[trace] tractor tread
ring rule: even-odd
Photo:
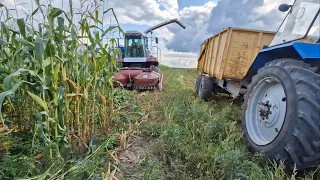
[[[312,149],[310,145],[304,136],[303,132],[302,134],[301,131],[298,129],[294,129],[293,133],[291,134],[294,136],[299,140],[303,147],[306,152],[311,156],[315,154],[315,153]]]
[[[301,164],[300,160],[299,159],[296,155],[296,154],[293,149],[290,145],[285,146],[284,148],[288,153],[293,161],[294,161],[297,166],[300,166]],[[279,159],[276,160],[283,160],[283,158]]]
[[[312,99],[308,96],[306,94],[298,93],[297,92],[298,96],[298,100],[301,101],[299,100],[303,101],[303,100],[312,105],[312,107],[314,107],[316,111],[316,112],[320,112],[320,104],[316,102],[316,101]]]
[[[298,113],[298,117],[300,118],[310,126],[319,137],[320,137],[320,130],[319,128],[309,115],[303,112],[299,111]],[[319,148],[320,146],[320,141],[319,143]]]
[[[320,86],[319,86],[315,84],[311,84],[305,80],[301,79],[298,79],[293,82],[296,84],[301,84],[305,86],[309,86],[315,90],[316,90],[320,89]]]

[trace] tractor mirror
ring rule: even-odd
[[[283,5],[282,3],[279,7],[279,11],[284,12],[288,11],[292,6],[293,5],[289,5],[284,3]]]
[[[156,40],[156,44],[158,44],[158,37],[156,37],[155,40]]]

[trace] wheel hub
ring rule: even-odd
[[[285,94],[284,90],[282,86],[278,80],[272,77],[267,77],[259,82],[252,93],[248,102],[248,108],[246,112],[246,121],[248,133],[250,137],[256,144],[261,145],[265,145],[273,141],[276,137],[280,131],[284,122],[286,111],[286,107]]]
[[[270,109],[271,107],[271,103],[270,105],[268,100],[265,102],[263,102],[259,103],[260,107],[259,112],[259,114],[262,120],[269,119],[269,114],[273,114],[272,113]]]

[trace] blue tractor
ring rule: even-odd
[[[320,10],[320,0],[296,0],[293,5],[281,4],[278,9],[283,12],[289,12],[277,32],[269,47],[262,49],[257,56],[248,72],[255,74],[249,81],[244,98],[242,125],[245,140],[248,145],[250,150],[254,152],[264,152],[270,161],[275,162],[283,161],[287,167],[292,168],[303,169],[319,166],[320,162],[320,42],[320,20],[319,16]]]

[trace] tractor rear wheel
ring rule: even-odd
[[[264,152],[270,162],[278,162],[283,161],[287,168],[293,169],[294,165],[301,170],[318,166],[320,161],[320,75],[315,73],[314,69],[310,68],[310,65],[300,61],[292,59],[280,59],[268,63],[258,71],[257,75],[253,77],[252,83],[249,85],[244,104],[242,120],[242,127],[244,131],[244,138],[251,151],[256,152]]]
[[[198,93],[199,97],[206,101],[209,101],[211,99],[213,92],[213,79],[210,77],[206,76],[202,76],[201,80],[200,80]]]

